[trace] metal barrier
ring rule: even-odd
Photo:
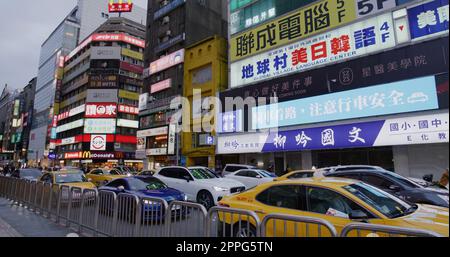
[[[44,188],[44,184],[43,182],[39,182],[36,184],[36,188],[34,198],[33,200],[34,212],[36,212],[36,213],[40,211],[41,202]]]
[[[101,235],[108,236],[114,236],[116,228],[118,204],[117,203],[117,196],[114,192],[104,191],[98,191],[98,203],[99,207],[98,212],[97,233]]]
[[[167,218],[168,203],[163,199],[156,198],[150,197],[145,197],[140,199],[140,204],[142,212],[141,219],[141,224],[139,236],[142,237],[167,237],[167,226],[170,222],[170,218],[171,217]]]
[[[142,210],[141,205],[139,199],[136,195],[122,193],[117,196],[117,206],[118,204],[117,213],[117,219],[116,230],[113,236],[126,237],[135,237],[139,236],[139,232],[141,221]]]
[[[325,228],[328,233],[326,236],[329,237],[337,237],[338,235],[336,230],[334,226],[329,222],[325,220],[318,218],[314,218],[310,217],[289,215],[279,214],[270,214],[265,216],[261,224],[261,237],[267,237],[267,232],[271,232],[273,238],[279,236],[279,232],[281,232],[282,237],[310,237],[312,234],[312,237],[322,237],[323,227]],[[272,225],[271,230],[268,230],[269,220],[272,220]],[[317,226],[317,230],[312,231],[311,225],[315,227]],[[282,223],[282,226],[277,228],[277,223]],[[294,226],[288,226],[288,222],[292,224]],[[298,227],[300,222],[300,228]]]
[[[61,221],[65,221],[64,225],[67,225],[69,212],[68,214],[69,206],[69,198],[70,190],[71,190],[69,186],[67,186],[63,185],[59,187],[58,194],[58,204],[57,209],[58,207],[56,221],[59,225]]]
[[[362,238],[361,231],[366,231],[367,233],[366,237],[377,237],[381,236],[377,233],[383,233],[383,236],[391,237],[393,235],[401,236],[420,237],[444,237],[439,234],[432,231],[425,230],[419,229],[414,229],[399,227],[390,226],[373,224],[359,223],[353,223],[344,227],[341,233],[340,237],[348,237],[352,231],[356,231],[356,236]]]
[[[167,209],[166,217],[167,227],[167,237],[204,237],[207,226],[207,219],[208,213],[206,209],[203,205],[197,203],[174,201],[170,203]]]
[[[226,208],[224,207],[212,207],[209,211],[207,217],[206,237],[260,237],[260,231],[261,223],[259,218],[255,212],[246,210]],[[213,223],[216,223],[214,227]]]
[[[75,187],[71,187],[69,191],[67,208],[68,207],[67,213],[66,226],[70,228],[73,224],[75,228],[79,229],[80,224],[81,210],[81,198],[83,189]],[[61,201],[65,203],[64,195]]]
[[[83,229],[87,229],[93,232],[93,235],[96,236],[97,227],[99,211],[98,191],[95,189],[84,189],[82,193],[81,200],[81,205],[79,225],[79,229],[78,231],[80,234],[83,233]]]

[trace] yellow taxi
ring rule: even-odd
[[[76,187],[84,189],[93,189],[97,187],[85,177],[83,174],[76,170],[65,170],[63,171],[49,172],[42,175],[39,180],[42,182],[59,185],[63,185],[72,187]]]
[[[317,170],[296,170],[298,171],[293,171],[286,174],[282,176],[275,178],[274,181],[283,181],[293,179],[309,178],[314,177],[317,172]]]
[[[108,183],[113,180],[120,178],[124,178],[128,176],[126,175],[125,175],[120,171],[117,169],[107,170],[109,169],[94,169],[91,171],[86,175],[88,179],[89,179],[97,186],[102,186]]]
[[[392,195],[364,183],[354,180],[331,178],[310,178],[267,183],[239,194],[223,198],[220,202],[220,206],[254,211],[262,221],[267,214],[281,214],[319,218],[329,222],[334,226],[339,236],[345,226],[351,223],[359,222],[408,228],[427,230],[449,237],[449,208],[426,205],[411,205]],[[318,226],[301,224],[288,221],[286,225],[280,220],[268,221],[266,232],[266,236],[305,236],[308,229],[309,236],[332,236],[322,225],[320,235],[318,233]],[[219,214],[219,220],[228,224],[227,228],[233,227],[233,236],[239,237],[256,235],[255,222],[251,220],[247,223],[247,217],[242,215],[243,225],[238,222],[238,215]],[[360,236],[373,236],[371,231],[361,231]],[[347,236],[357,236],[356,232],[352,232]],[[386,234],[377,234],[375,236],[386,236]]]

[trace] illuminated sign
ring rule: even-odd
[[[139,128],[139,123],[138,121],[122,119],[118,119],[117,122],[117,126],[120,127],[135,128]]]
[[[126,113],[135,115],[139,114],[139,108],[137,107],[126,105],[121,104],[120,106],[119,104],[119,112],[122,113]]]
[[[90,150],[95,151],[104,151],[106,150],[107,140],[107,136],[105,135],[91,135]]]
[[[84,124],[84,120],[82,119],[76,121],[62,125],[56,128],[56,133],[59,133],[70,130],[80,127],[82,127]]]
[[[64,159],[80,159],[82,154],[81,152],[68,152],[70,153],[65,153],[64,155]]]
[[[113,118],[117,116],[117,104],[113,103],[97,103],[95,104],[86,104],[86,112],[85,117],[90,118]]]
[[[113,1],[115,0],[110,0],[108,6],[109,12],[112,13],[128,12],[132,12],[133,4],[131,0],[128,0],[125,4],[123,0],[119,0],[118,2]]]
[[[157,83],[150,86],[151,90],[151,94],[153,94],[169,88],[172,86],[172,79],[168,79]]]
[[[439,107],[436,86],[436,78],[433,76],[409,80],[407,80],[370,87],[313,97],[294,100],[271,105],[252,107],[252,129],[260,129],[298,125],[366,117],[438,109]]]
[[[82,158],[85,159],[114,159],[115,157],[115,153],[109,152],[98,152],[84,151],[86,152],[82,152]]]
[[[76,115],[84,112],[85,110],[85,106],[84,104],[80,106],[72,109],[70,111],[62,113],[57,116],[57,120],[60,121]]]
[[[87,134],[115,134],[116,130],[116,120],[114,119],[86,119],[84,129],[84,133]]]
[[[154,74],[167,69],[174,66],[184,62],[185,52],[185,48],[180,50],[173,53],[163,57],[158,60],[151,63],[150,66],[150,75]]]
[[[168,128],[169,127],[165,126],[163,127],[162,127],[151,129],[139,131],[137,133],[137,137],[143,138],[156,136],[163,135],[167,135],[168,133]]]

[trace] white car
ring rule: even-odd
[[[242,183],[247,187],[245,188],[252,188],[262,184],[274,181],[276,177],[275,175],[267,171],[258,169],[244,169],[228,175],[224,177],[235,180],[236,180]]]
[[[218,204],[219,201],[225,196],[244,191],[246,189],[244,184],[234,180],[223,178],[219,178],[218,176],[206,169],[201,167],[195,167],[189,168],[173,166],[174,167],[165,167],[160,169],[154,176],[162,181],[172,188],[174,188],[185,193],[190,201],[199,203],[203,205],[208,209]]]

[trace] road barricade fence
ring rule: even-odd
[[[362,223],[352,223],[344,227],[339,234],[332,224],[323,219],[301,216],[278,214],[266,214],[262,221],[254,211],[222,207],[213,207],[208,211],[201,204],[179,201],[171,201],[170,204],[164,199],[147,197],[141,198],[131,194],[102,191],[95,189],[84,189],[76,187],[53,185],[40,182],[34,182],[8,177],[0,176],[0,196],[9,200],[14,204],[21,205],[59,224],[64,225],[85,236],[128,237],[356,237],[383,237],[387,236],[406,237],[441,237],[441,235],[431,231]]]

